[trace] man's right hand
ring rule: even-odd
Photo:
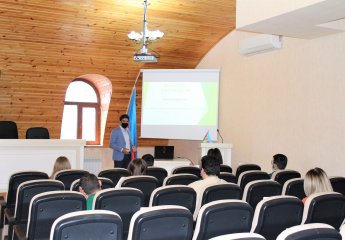
[[[128,148],[123,148],[122,152],[125,154],[129,154],[130,152]]]

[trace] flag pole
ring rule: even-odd
[[[132,97],[132,94],[133,90],[136,86],[136,84],[139,78],[142,71],[140,69],[139,71],[136,78],[135,82],[132,89],[131,94],[127,108],[127,111],[126,112],[128,113],[129,108]]]

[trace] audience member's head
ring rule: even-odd
[[[223,160],[221,152],[218,148],[212,148],[208,150],[207,155],[210,156],[214,157],[215,159],[219,161],[220,164],[223,164]]]
[[[214,158],[214,157],[206,155],[201,158],[201,175],[203,179],[207,178],[209,176],[218,176],[220,172],[220,165],[219,161]]]
[[[320,168],[316,168],[309,170],[306,174],[304,180],[304,190],[307,197],[314,193],[327,192],[333,192],[333,190],[329,179],[325,171]]]
[[[153,166],[154,164],[154,157],[150,154],[146,154],[142,156],[142,158],[147,164],[147,166]]]
[[[272,165],[272,169],[275,170],[284,170],[286,167],[288,159],[287,158],[284,154],[276,154],[273,156]]]
[[[62,170],[71,169],[71,165],[67,157],[63,156],[61,156],[57,158],[54,165],[52,174],[51,174],[50,178],[54,178],[55,173]]]
[[[132,176],[140,175],[144,175],[146,172],[147,167],[147,163],[143,160],[139,158],[138,158],[131,161],[128,166],[128,169]]]
[[[93,194],[101,190],[101,183],[98,179],[94,174],[86,173],[88,174],[86,174],[80,178],[79,186],[80,184],[79,191],[87,198],[92,194]]]

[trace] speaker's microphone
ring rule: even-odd
[[[221,139],[221,140],[223,144],[223,138],[220,133],[219,129],[217,129],[217,132]]]

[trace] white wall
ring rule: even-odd
[[[233,167],[237,166],[239,162],[249,162],[261,164],[265,170],[269,171],[272,157],[275,153],[285,153],[289,159],[288,167],[300,171],[304,174],[308,169],[318,166],[326,170],[329,175],[345,175],[345,50],[345,34],[338,34],[312,40],[304,40],[289,38],[284,38],[284,44],[283,49],[252,56],[241,56],[238,51],[238,41],[253,34],[234,31],[218,43],[204,58],[197,68],[221,68],[220,115],[220,127],[225,142],[233,143]]]
[[[326,0],[259,0],[261,1],[255,0],[236,0],[236,28],[238,28],[260,21],[298,9],[312,5]]]

